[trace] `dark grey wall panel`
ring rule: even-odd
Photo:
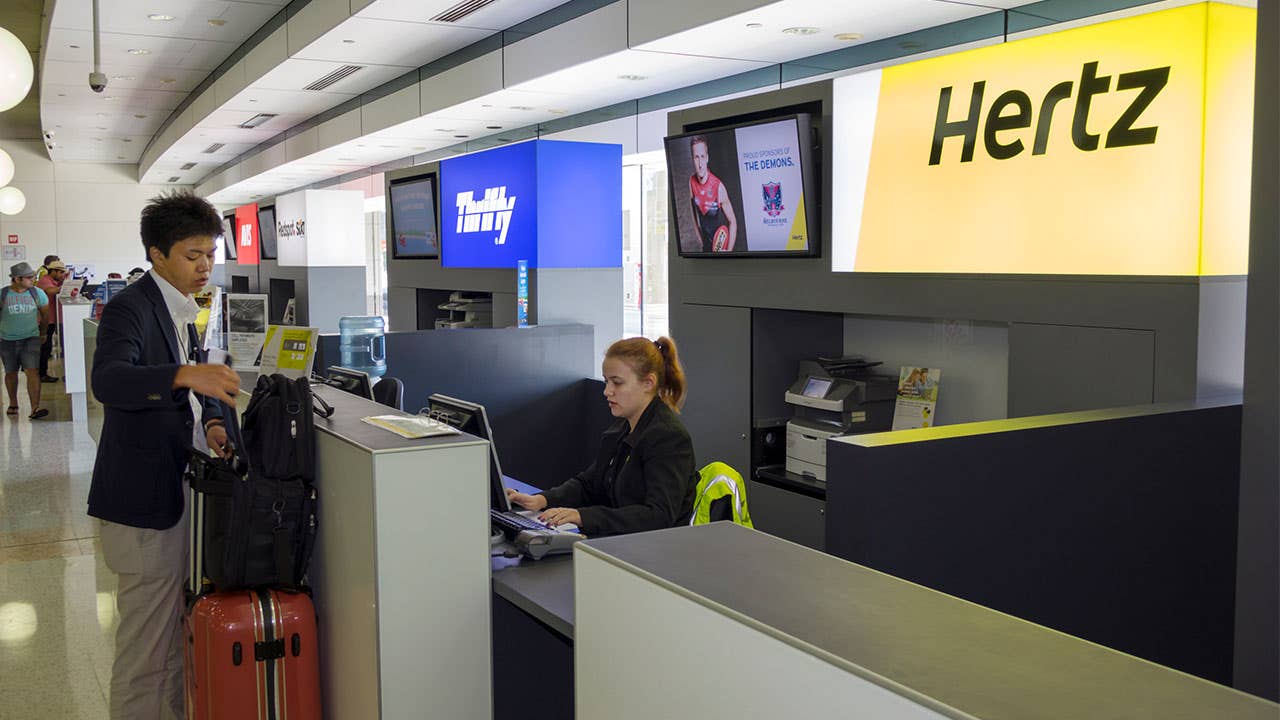
[[[972,424],[971,434],[949,438],[947,428],[912,431],[917,441],[894,442],[888,434],[862,436],[857,442],[829,442],[826,551],[854,562],[1221,683],[1230,683],[1235,585],[1237,479],[1239,470],[1240,405],[1183,409],[1137,409],[1134,414],[1078,413],[1071,424],[1023,428],[1014,420]]]
[[[828,357],[840,357],[843,349],[843,316],[838,314],[821,314],[763,309],[752,310],[752,418],[757,419],[791,417],[795,409],[783,400],[783,393],[797,377],[799,360],[812,360],[819,356]]]
[[[441,393],[484,404],[489,412],[505,473],[544,489],[559,483],[585,467],[599,440],[598,434],[589,446],[584,442],[588,418],[599,418],[599,404],[584,407],[583,379],[594,374],[592,327],[581,325],[547,326],[521,329],[466,329],[395,332],[386,335],[388,375],[400,378],[405,384],[405,411],[414,412],[425,405],[429,394]],[[326,348],[324,363],[335,364],[328,358],[332,340]]]
[[[686,306],[677,326],[673,318],[672,331],[688,381],[688,399],[682,412],[683,420],[692,437],[699,467],[713,461],[725,462],[745,475],[749,473],[750,458],[751,370],[751,311],[746,308],[699,306]]]
[[[1151,331],[1072,326],[1013,323],[1009,329],[1009,362],[1008,417],[1015,417],[1142,404],[1153,402],[1153,371],[1155,336]]]
[[[406,332],[418,329],[417,317],[418,313],[416,288],[392,285],[387,288],[388,307],[388,318],[389,330],[397,332]]]
[[[820,551],[825,550],[825,516],[826,501],[752,480],[748,480],[748,504],[754,528],[762,531]]]
[[[1280,364],[1280,203],[1280,126],[1280,1],[1260,0],[1258,9],[1251,220],[1244,385],[1238,591],[1235,670],[1237,688],[1275,700],[1280,699],[1280,440],[1280,380],[1276,371]]]

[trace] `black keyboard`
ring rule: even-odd
[[[571,553],[573,544],[586,537],[576,532],[559,531],[535,520],[513,512],[503,512],[491,509],[490,514],[492,523],[499,528],[521,553],[535,560],[549,554]]]
[[[557,532],[543,523],[514,512],[504,512],[491,509],[490,513],[492,522],[511,534],[526,531],[553,533]]]

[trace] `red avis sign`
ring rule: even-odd
[[[242,265],[259,265],[259,242],[258,209],[257,203],[236,207],[235,216],[235,238],[237,257],[237,264]]]

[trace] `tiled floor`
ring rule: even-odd
[[[109,682],[115,625],[115,577],[103,564],[97,550],[97,523],[86,515],[86,501],[95,449],[83,420],[71,421],[71,403],[61,384],[43,384],[43,405],[52,409],[49,418],[29,421],[24,381],[19,390],[21,414],[0,419],[0,720],[71,720],[107,718],[106,691]]]

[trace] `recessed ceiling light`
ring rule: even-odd
[[[259,100],[250,98],[248,101],[251,103],[255,103]]]
[[[152,52],[148,49],[142,48],[132,48],[127,50],[129,54],[137,56],[149,55]]]
[[[394,149],[397,147],[393,145],[381,145],[378,147],[385,149]]]
[[[357,42],[353,39],[345,39],[341,41],[345,44],[354,44]]]
[[[148,116],[144,114],[134,114],[134,117],[138,119],[144,119]]]
[[[424,146],[414,146],[413,149],[416,150],[424,150],[427,148]]]
[[[124,160],[127,158],[124,156],[115,156],[120,160]]]
[[[96,113],[96,116],[99,117],[106,117],[109,115],[106,113],[98,112],[100,113]]]
[[[820,28],[809,26],[797,26],[783,29],[782,33],[787,34],[802,36],[814,35],[820,32]]]
[[[176,78],[167,77],[165,78],[161,78],[160,81],[163,84],[172,84],[176,83]]]
[[[552,108],[548,110],[551,114],[560,115],[566,114],[568,111],[564,109],[556,108]]]
[[[111,78],[119,81],[131,81],[136,80],[136,76],[122,75],[116,75]]]
[[[126,143],[130,143],[132,142],[131,138],[121,138],[122,142]]]
[[[763,23],[755,22],[750,22],[752,23],[747,23],[745,27],[748,29],[759,29],[764,27]]]
[[[840,33],[835,35],[834,38],[841,41],[856,41],[861,40],[863,37],[862,33],[850,32]]]
[[[518,106],[510,106],[509,109],[519,111],[530,111],[534,109],[533,107],[529,106],[524,106],[520,105]]]
[[[437,132],[448,133],[452,133],[454,129],[436,128],[433,130]]]
[[[154,21],[161,21],[161,22],[174,20],[176,18],[174,16],[165,14],[149,14],[147,19]]]
[[[94,129],[100,130],[104,130],[108,129],[105,127],[99,126]]]
[[[219,18],[211,18],[206,21],[210,26],[217,27],[221,27],[226,24],[226,20]]]
[[[617,76],[618,79],[632,81],[641,81],[647,79],[647,76],[635,74],[622,74]]]
[[[481,104],[481,106],[479,107],[486,108],[490,108],[494,106],[490,104]]]
[[[356,161],[356,159],[355,158],[345,157],[339,157],[338,160],[340,161],[349,162]]]

